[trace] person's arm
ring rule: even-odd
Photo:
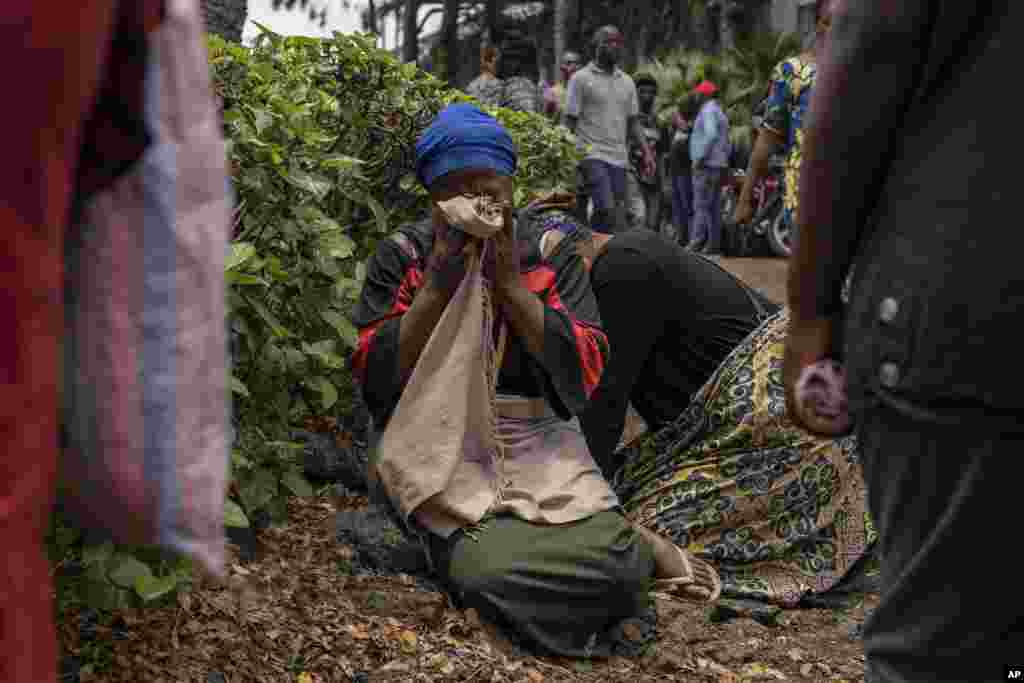
[[[592,271],[593,290],[598,304],[605,332],[614,351],[602,378],[581,421],[591,453],[606,474],[613,472],[613,457],[623,433],[629,401],[639,375],[664,327],[664,319],[652,298],[664,291],[663,276],[649,259],[633,251],[611,248],[598,259]]]
[[[857,240],[879,190],[889,152],[898,147],[902,125],[926,48],[925,34],[930,16],[928,0],[866,0],[858,2],[838,2],[830,36],[813,91],[809,122],[805,131],[798,217],[799,240],[789,271],[789,302],[795,319],[811,320],[834,314],[838,309],[839,295]]]
[[[582,111],[582,95],[580,81],[578,74],[574,74],[569,80],[567,88],[565,110],[562,115],[562,122],[574,135],[577,130],[578,120]]]
[[[609,354],[609,345],[603,329],[596,301],[582,260],[569,240],[563,240],[543,262],[541,266],[523,277],[534,301],[541,304],[543,320],[543,352],[538,355],[531,350],[531,356],[538,361],[546,378],[548,396],[553,399],[556,412],[566,415],[581,415],[601,379]]]
[[[359,341],[351,361],[354,379],[362,386],[367,405],[377,424],[383,426],[397,403],[405,384],[432,332],[459,282],[465,258],[453,257],[448,264],[436,264],[431,268],[407,253],[393,237],[382,241],[368,263],[365,281],[353,315],[353,321],[359,331]],[[461,249],[462,244],[455,244],[452,249]]]
[[[797,229],[800,236],[791,260],[788,281],[788,301],[791,313],[784,366],[784,379],[789,412],[795,419],[806,423],[795,397],[795,385],[803,369],[836,353],[835,321],[841,309],[840,291],[854,252],[884,179],[888,153],[899,146],[898,139],[926,47],[925,35],[931,17],[927,0],[839,0],[836,5],[831,34],[819,65],[804,139]]]

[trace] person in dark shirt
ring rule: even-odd
[[[853,580],[874,543],[855,437],[817,436],[788,418],[780,370],[789,315],[723,271],[710,259],[689,252],[652,232],[638,230],[615,236],[596,234],[559,211],[549,211],[539,220],[559,230],[558,250],[576,251],[591,265],[591,281],[612,354],[582,420],[588,443],[633,523],[669,538],[698,557],[717,565],[727,594],[794,608]],[[652,428],[633,443],[619,445],[629,402]]]
[[[821,55],[805,133],[799,192],[798,239],[790,265],[789,300],[792,316],[783,375],[790,405],[796,405],[798,377],[812,364],[835,357],[843,361],[873,515],[880,535],[882,599],[863,629],[869,683],[1010,680],[1007,669],[1024,661],[1024,593],[1020,589],[1020,568],[1014,557],[1016,503],[1021,493],[1019,463],[1024,445],[1024,394],[1021,390],[1019,323],[1024,309],[1023,238],[1012,217],[1020,213],[1020,144],[1006,132],[1017,127],[1018,113],[992,101],[992,94],[1024,56],[1024,4],[1016,1],[908,0],[836,0],[832,32]]]
[[[637,121],[648,148],[654,151],[654,168],[644,168],[644,151],[636,141],[630,147],[630,166],[627,173],[627,183],[629,220],[632,227],[644,227],[655,232],[659,229],[662,212],[662,191],[665,183],[664,174],[669,141],[666,129],[659,123],[654,107],[658,92],[658,83],[651,74],[639,74],[635,80],[639,109]]]
[[[591,451],[597,461],[607,468],[621,437],[629,402],[653,432],[676,419],[680,412],[735,347],[778,307],[708,258],[693,253],[652,231],[631,231],[614,237],[595,233],[589,239],[593,252],[590,279],[613,351],[609,363],[582,420]],[[580,231],[575,239],[588,240]]]

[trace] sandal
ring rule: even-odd
[[[696,558],[679,546],[674,546],[679,553],[684,569],[684,575],[672,578],[654,580],[652,591],[659,592],[690,602],[701,603],[710,603],[716,601],[720,597],[722,589],[721,580],[716,569],[706,561]]]

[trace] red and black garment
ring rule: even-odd
[[[545,260],[540,251],[541,232],[536,221],[519,215],[517,226],[523,283],[545,303],[544,357],[534,358],[514,333],[510,335],[497,385],[498,393],[530,397],[544,397],[563,420],[582,413],[590,396],[599,384],[610,349],[602,328],[598,308],[581,258],[570,248],[559,247]],[[367,276],[352,319],[359,329],[359,344],[350,362],[377,429],[383,428],[397,404],[404,386],[398,370],[399,322],[423,284],[426,261],[433,245],[433,228],[429,220],[402,227],[388,239],[382,240],[367,266]]]

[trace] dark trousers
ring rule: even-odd
[[[689,236],[690,242],[704,245],[707,251],[716,252],[721,250],[722,236],[721,195],[724,168],[705,168],[698,170],[694,170],[692,176],[693,182],[694,209]]]
[[[691,173],[682,174],[672,176],[672,218],[678,240],[682,242],[688,238],[689,232],[689,227],[693,213],[693,186]]]
[[[869,683],[972,681],[1002,681],[1004,664],[1024,665],[1024,593],[1021,589],[1020,539],[1016,502],[1021,493],[1018,463],[1024,448],[1024,429],[1007,430],[966,416],[962,422],[940,424],[921,416],[911,417],[876,400],[869,400],[859,416],[859,440],[871,514],[878,528],[883,587],[881,603],[864,625],[867,677]]]
[[[592,200],[594,211],[590,223],[595,231],[614,234],[623,230],[620,219],[621,210],[624,206],[627,195],[626,169],[596,159],[587,159],[579,165],[580,185],[580,200],[584,214],[587,200]]]

